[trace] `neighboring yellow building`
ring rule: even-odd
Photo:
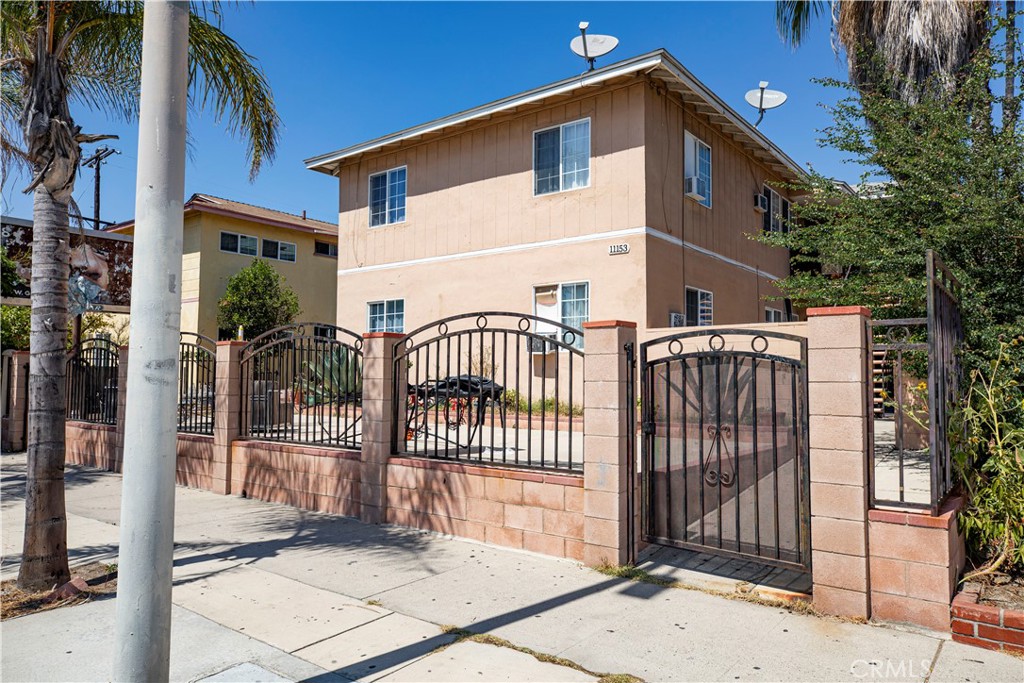
[[[326,222],[202,194],[195,194],[184,204],[184,223],[181,330],[198,333],[214,339],[221,338],[217,324],[217,305],[226,290],[228,279],[259,256],[274,267],[297,294],[301,310],[298,320],[334,324],[336,317],[337,265],[337,226]],[[134,234],[134,220],[115,225],[111,230],[127,234]]]

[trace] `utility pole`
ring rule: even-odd
[[[116,609],[114,681],[167,682],[169,674],[176,448],[183,213],[188,70],[189,2],[146,0],[144,12],[134,250],[134,273],[131,296],[130,350],[128,363],[118,587]]]
[[[117,150],[104,146],[97,149],[93,155],[81,162],[82,167],[94,168],[94,227],[97,231],[101,229],[101,218],[100,207],[101,197],[100,193],[101,177],[101,166],[105,159],[114,154],[121,153]]]

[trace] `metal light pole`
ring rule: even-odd
[[[134,274],[131,296],[130,348],[128,370],[118,588],[116,610],[114,681],[168,681],[169,671],[176,438],[176,415],[181,286],[189,12],[188,3],[149,0],[145,3],[134,247]]]

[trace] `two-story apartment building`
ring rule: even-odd
[[[297,294],[303,320],[333,324],[336,308],[334,283],[337,271],[337,226],[326,222],[204,194],[193,194],[184,205],[184,224],[181,329],[215,339],[235,333],[229,330],[219,334],[217,322],[218,301],[223,297],[229,278],[260,257],[272,265]],[[112,231],[133,235],[135,227],[134,220],[113,226]]]
[[[406,331],[446,315],[481,310],[532,312],[576,326],[589,319],[635,319],[642,328],[781,320],[786,313],[772,282],[789,274],[789,253],[749,239],[761,230],[786,230],[790,197],[784,185],[801,177],[801,168],[662,49],[306,161],[307,167],[339,178],[338,324],[356,329]]]

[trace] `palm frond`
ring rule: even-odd
[[[824,12],[828,3],[823,0],[780,0],[775,3],[776,27],[783,40],[794,48],[799,47],[805,37],[812,22]]]

